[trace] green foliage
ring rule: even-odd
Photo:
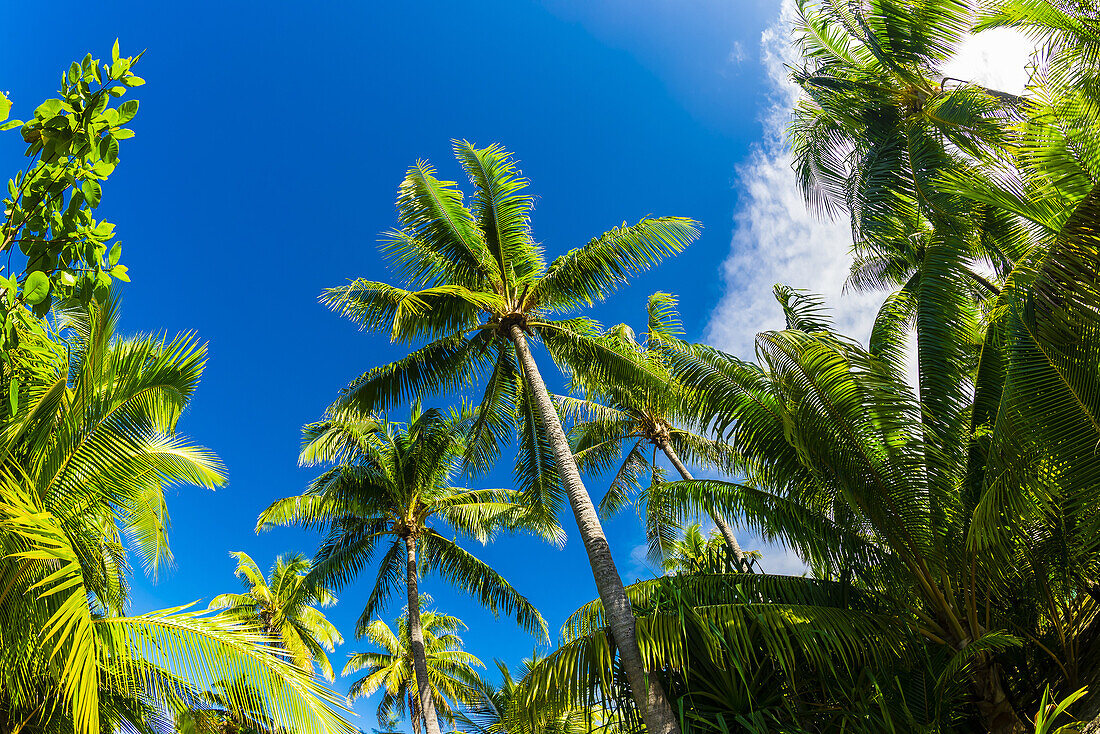
[[[94,217],[102,199],[102,186],[119,163],[119,142],[135,134],[127,125],[138,112],[138,100],[117,101],[131,88],[145,83],[131,71],[139,57],[119,57],[117,40],[109,64],[89,55],[62,73],[58,97],[45,100],[27,121],[9,120],[0,125],[0,131],[20,127],[29,165],[8,181],[3,220],[0,224],[0,253],[10,253],[17,249],[23,257],[21,266],[0,274],[0,308],[5,318],[0,334],[0,352],[10,365],[10,347],[17,344],[20,331],[35,324],[24,312],[27,307],[41,318],[56,304],[74,299],[85,304],[94,298],[104,300],[113,280],[129,281],[126,266],[119,263],[122,246],[114,240],[115,224]],[[0,122],[7,119],[10,102],[5,98],[0,106]]]
[[[363,632],[362,638],[381,650],[351,654],[342,674],[366,673],[351,684],[350,699],[364,698],[382,690],[376,714],[380,726],[393,726],[397,719],[409,717],[415,720],[419,717],[419,705],[406,615],[397,619],[396,632],[382,620],[373,620]],[[430,686],[437,711],[451,727],[455,727],[457,704],[472,700],[482,683],[476,669],[485,667],[479,659],[462,649],[462,641],[458,632],[466,626],[457,618],[434,611],[422,611],[421,616]],[[427,596],[421,596],[422,605],[431,601]]]
[[[254,627],[177,608],[133,617],[124,615],[131,554],[152,574],[168,559],[166,487],[188,483],[212,488],[225,480],[219,459],[175,433],[177,420],[189,401],[205,366],[205,348],[188,335],[170,339],[148,336],[116,337],[117,304],[109,297],[104,305],[93,301],[86,310],[60,313],[50,337],[52,359],[37,364],[32,378],[22,383],[18,411],[4,421],[0,435],[0,718],[5,727],[86,734],[126,727],[144,730],[174,711],[215,696],[236,712],[249,711],[278,727],[352,732],[340,700],[271,648],[268,636]]]
[[[423,412],[415,405],[408,423],[402,424],[348,410],[335,412],[326,421],[305,426],[301,460],[303,464],[337,463],[313,481],[305,494],[276,501],[259,516],[257,529],[294,524],[327,531],[308,577],[339,588],[359,575],[381,547],[385,547],[375,586],[359,619],[356,634],[363,635],[406,574],[405,538],[412,537],[419,552],[419,573],[436,573],[453,586],[470,594],[495,614],[506,613],[532,634],[545,639],[547,626],[538,611],[498,573],[430,525],[437,518],[459,534],[486,543],[500,530],[529,529],[551,539],[559,538],[560,527],[528,512],[516,490],[498,489],[471,490],[449,486],[462,467],[472,415],[447,415],[434,408]]]
[[[400,228],[388,234],[382,250],[404,286],[361,280],[323,292],[322,302],[369,330],[389,334],[394,341],[415,344],[428,340],[403,359],[368,370],[347,388],[340,402],[366,413],[435,394],[456,392],[481,381],[485,385],[467,452],[475,466],[494,461],[506,439],[518,434],[520,448],[516,465],[516,484],[537,503],[555,510],[563,500],[551,451],[539,428],[530,392],[516,359],[511,330],[513,326],[542,343],[556,363],[582,381],[595,382],[612,378],[658,389],[659,375],[634,363],[587,318],[566,318],[570,312],[602,300],[631,277],[686,247],[698,234],[697,222],[679,217],[658,217],[615,228],[547,264],[529,229],[533,199],[512,155],[498,145],[480,149],[465,141],[454,141],[454,152],[475,190],[467,205],[456,183],[437,179],[435,169],[422,160],[409,169],[399,189],[397,201]]]
[[[262,630],[276,646],[286,651],[293,663],[303,670],[311,673],[315,663],[329,681],[335,680],[334,672],[326,654],[343,642],[341,635],[318,608],[335,605],[336,597],[321,585],[307,585],[305,581],[311,565],[302,555],[278,556],[267,579],[250,556],[240,551],[232,554],[238,561],[236,572],[244,588],[244,593],[230,593],[219,595],[210,601],[209,608],[222,610],[219,616],[245,626]]]

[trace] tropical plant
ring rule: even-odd
[[[692,523],[683,530],[682,537],[673,540],[665,554],[662,565],[664,572],[686,574],[719,573],[744,570],[745,555],[740,558],[733,556],[720,531],[715,531],[704,537],[700,523]]]
[[[495,684],[480,676],[472,696],[455,715],[456,722],[466,734],[609,734],[618,731],[614,718],[598,707],[528,706],[523,682],[538,666],[542,658],[536,653],[521,662],[519,678],[515,677],[505,663],[499,660],[495,661],[500,677],[500,684]]]
[[[84,311],[61,311],[50,334],[53,359],[37,366],[36,379],[22,385],[18,413],[0,428],[0,727],[7,731],[94,733],[122,728],[145,732],[182,701],[218,692],[234,709],[261,711],[277,727],[352,732],[339,699],[281,657],[258,630],[180,608],[125,617],[130,556],[135,556],[151,575],[169,558],[165,488],[179,483],[211,487],[223,483],[222,467],[214,455],[176,435],[176,423],[191,398],[205,365],[206,349],[187,334],[171,340],[155,336],[116,337],[117,303],[110,299],[104,306],[94,301]],[[247,676],[252,693],[232,683]]]
[[[351,654],[342,675],[365,672],[364,676],[352,683],[349,694],[351,700],[369,696],[379,690],[383,691],[377,710],[377,718],[381,726],[391,725],[396,719],[408,716],[415,734],[420,734],[423,715],[419,700],[407,613],[398,619],[396,632],[382,620],[372,620],[361,637],[382,650]],[[485,667],[479,659],[462,649],[463,642],[457,632],[466,626],[457,618],[431,610],[424,610],[421,614],[425,661],[434,708],[451,727],[455,726],[456,704],[471,699],[480,682],[477,669]],[[430,603],[430,598],[420,595],[420,606]]]
[[[121,57],[116,39],[109,65],[89,55],[62,72],[59,96],[40,103],[28,121],[8,119],[13,103],[0,93],[0,132],[20,127],[29,165],[9,180],[0,223],[0,253],[6,253],[4,266],[0,268],[0,310],[4,315],[4,327],[0,331],[0,360],[5,366],[4,381],[13,406],[19,394],[18,376],[13,377],[12,349],[18,346],[20,336],[43,335],[43,327],[36,317],[47,315],[53,304],[75,299],[87,304],[93,297],[103,300],[114,279],[128,281],[126,265],[120,264],[121,244],[113,241],[115,224],[93,217],[102,197],[102,185],[118,164],[119,142],[135,135],[126,125],[136,116],[139,103],[133,98],[113,107],[112,103],[145,81],[131,71],[140,57]],[[18,252],[13,269],[11,256],[17,248]]]
[[[496,615],[503,611],[540,639],[546,639],[546,623],[533,605],[493,569],[434,528],[435,520],[470,538],[486,543],[498,529],[532,529],[549,538],[558,538],[560,527],[528,511],[518,490],[498,489],[471,490],[450,485],[462,468],[469,426],[477,419],[467,414],[447,415],[436,409],[422,411],[416,404],[407,423],[401,424],[348,410],[332,414],[328,420],[306,426],[300,460],[304,465],[337,464],[313,481],[305,494],[276,501],[258,518],[257,530],[291,523],[325,530],[327,535],[317,553],[309,578],[340,588],[359,575],[381,545],[384,549],[374,587],[357,622],[356,636],[367,634],[372,621],[404,578],[408,601],[407,622],[420,703],[428,734],[438,734],[439,730],[427,663],[425,641],[419,606],[420,575],[435,573],[450,584],[474,597]]]
[[[1024,292],[1005,289],[1005,315],[992,323],[978,372],[971,420],[957,427],[953,440],[968,447],[964,452],[942,450],[924,434],[920,406],[906,384],[861,347],[826,328],[763,333],[757,338],[758,366],[698,345],[682,350],[676,374],[724,407],[713,416],[747,465],[746,482],[699,481],[661,486],[685,515],[697,503],[714,503],[740,512],[767,537],[783,538],[824,578],[853,578],[860,586],[887,595],[929,643],[953,653],[940,681],[968,678],[980,718],[991,732],[1023,731],[1024,724],[1013,701],[1025,701],[1037,678],[1076,684],[1082,647],[1096,619],[1096,605],[1088,596],[1098,549],[1091,528],[1099,521],[1094,472],[1093,436],[1082,436],[1081,417],[1091,414],[1100,350],[1092,354],[1093,330],[1100,321],[1100,298],[1091,285],[1060,285],[1059,300],[1070,294],[1080,308],[1068,322],[1045,305],[1046,282],[1077,248],[1072,245],[1051,254]],[[1066,331],[1075,333],[1073,353],[1064,355]],[[1065,242],[1080,244],[1081,235],[1068,230]],[[1089,249],[1092,269],[1100,266],[1093,244]],[[787,326],[797,327],[797,306],[794,313]]]
[[[698,235],[695,221],[674,217],[649,218],[611,230],[547,264],[531,233],[530,218],[534,200],[511,155],[497,144],[480,149],[464,141],[454,143],[455,153],[476,190],[467,208],[455,183],[438,180],[432,166],[421,161],[408,170],[397,199],[400,228],[390,232],[382,249],[404,283],[402,287],[362,279],[324,292],[322,301],[367,329],[389,334],[394,341],[425,344],[400,360],[367,371],[347,388],[341,403],[364,411],[385,410],[405,400],[467,387],[482,375],[489,374],[467,452],[479,462],[494,457],[507,434],[519,432],[517,482],[531,497],[531,506],[557,509],[565,494],[578,526],[600,595],[607,604],[621,659],[652,734],[678,731],[672,711],[657,682],[647,678],[634,638],[634,620],[599,518],[578,471],[564,431],[530,347],[529,338],[540,341],[553,361],[585,384],[637,383],[637,390],[660,389],[660,376],[642,367],[601,334],[599,326],[588,318],[562,316],[600,301],[636,273],[683,249]]]
[[[235,573],[241,580],[245,592],[221,594],[210,601],[209,608],[221,610],[220,616],[245,626],[261,630],[269,636],[279,648],[286,651],[293,663],[303,670],[312,672],[316,663],[329,681],[334,680],[334,672],[326,654],[343,642],[341,635],[318,608],[335,605],[336,597],[322,585],[305,583],[311,563],[301,555],[278,556],[270,570],[270,582],[250,556],[243,552],[232,552],[238,563]]]
[[[876,685],[877,679],[908,681],[910,662],[896,654],[916,642],[886,600],[841,582],[747,573],[698,573],[659,577],[626,587],[638,619],[638,636],[645,659],[671,694],[684,729],[719,732],[821,732],[850,730],[885,731],[880,703],[896,704],[899,695]],[[532,668],[520,686],[523,707],[544,712],[565,711],[578,707],[596,707],[625,731],[644,732],[630,705],[627,682],[614,661],[601,602],[597,599],[575,612],[562,627],[563,645]],[[851,638],[869,640],[867,645],[851,645]]]
[[[952,461],[964,461],[965,446],[951,439],[958,424],[965,423],[975,354],[981,341],[981,304],[996,296],[1000,287],[982,274],[1006,275],[1026,250],[1030,235],[1009,213],[960,194],[947,180],[968,174],[977,159],[1004,167],[1014,142],[1011,127],[1024,107],[1024,99],[964,81],[946,78],[942,70],[971,28],[974,9],[961,0],[886,0],[845,4],[802,0],[795,32],[805,66],[791,75],[803,91],[789,131],[799,184],[810,206],[831,216],[847,210],[852,222],[854,257],[849,287],[887,290],[892,291],[880,310],[868,343],[869,351],[903,372],[907,333],[913,328],[917,334],[918,391],[926,440],[957,454]]]
[[[623,383],[581,384],[576,387],[586,393],[583,400],[568,396],[554,396],[560,412],[578,421],[569,431],[579,469],[599,473],[618,465],[609,488],[599,506],[602,513],[609,515],[621,509],[639,489],[639,478],[647,473],[657,481],[656,451],[661,451],[684,480],[693,478],[683,461],[728,471],[734,471],[737,462],[728,447],[689,428],[690,418],[682,408],[688,401],[682,386],[671,377],[662,356],[662,345],[682,337],[683,331],[676,309],[677,300],[670,294],[658,292],[650,296],[647,307],[648,327],[644,343],[638,344],[631,328],[623,323],[609,330],[609,337],[621,341],[621,350],[643,362],[647,369],[663,374],[664,390],[638,390],[637,384]],[[664,558],[678,526],[668,521],[668,510],[649,502],[650,493],[642,492],[651,558]],[[749,570],[749,563],[726,519],[712,508],[708,513],[722,535],[731,555],[743,569]]]

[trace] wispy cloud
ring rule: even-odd
[[[740,41],[734,41],[727,59],[730,64],[735,66],[740,65],[745,58],[745,51],[743,46]]]

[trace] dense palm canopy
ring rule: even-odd
[[[331,682],[335,676],[325,651],[331,652],[344,641],[335,626],[327,620],[319,608],[336,604],[336,597],[322,585],[304,583],[312,564],[301,555],[278,556],[267,578],[250,556],[242,552],[233,552],[238,564],[235,572],[244,587],[243,593],[228,593],[217,596],[210,601],[209,608],[221,610],[220,616],[248,626],[263,630],[279,647],[288,652],[292,661],[301,669],[312,672],[314,663]]]
[[[322,421],[306,426],[299,463],[324,469],[301,495],[274,501],[256,526],[298,525],[324,532],[316,557],[279,556],[267,576],[246,553],[234,553],[244,592],[217,596],[203,612],[180,608],[128,617],[131,565],[154,577],[169,562],[167,488],[221,486],[226,476],[218,458],[176,432],[205,367],[206,351],[191,335],[119,337],[111,277],[126,279],[110,224],[92,219],[101,182],[117,161],[118,121],[137,109],[109,106],[134,80],[129,59],[74,64],[62,79],[64,99],[47,102],[23,129],[32,166],[10,183],[3,248],[18,244],[28,258],[24,272],[1,279],[0,400],[0,731],[15,733],[352,734],[345,701],[319,683],[341,634],[321,613],[354,578],[375,577],[354,632],[375,649],[350,655],[351,697],[379,696],[378,723],[440,734],[440,720],[469,734],[705,733],[1042,734],[1099,707],[1084,687],[1100,679],[1100,35],[1100,12],[1080,0],[1001,0],[976,6],[963,0],[800,0],[793,37],[803,61],[790,73],[802,92],[789,129],[797,183],[811,209],[851,221],[853,260],[847,287],[884,294],[867,340],[838,332],[822,299],[795,286],[774,286],[785,326],[758,334],[752,356],[687,342],[672,295],[652,295],[642,336],[622,324],[606,330],[583,312],[698,237],[697,222],[674,216],[621,225],[548,262],[530,227],[534,200],[513,156],[501,147],[453,143],[472,196],[421,161],[408,170],[397,195],[398,225],[381,247],[398,282],[354,281],[321,294],[330,309],[411,348],[401,360],[368,369],[342,392]],[[439,578],[548,643],[547,624],[528,599],[460,543],[523,530],[563,543],[557,516],[569,503],[599,594],[565,620],[556,649],[524,662],[519,675],[498,660],[499,684],[478,675],[483,664],[462,646],[460,620],[422,606],[421,579]],[[1018,96],[943,75],[967,35],[1004,26],[1023,31],[1035,44],[1028,87]],[[632,500],[643,506],[647,536],[666,574],[624,587],[600,521]],[[726,517],[795,552],[810,571],[801,577],[749,572]],[[467,489],[512,442],[517,443],[514,489]],[[565,377],[563,395],[548,392],[535,355],[544,353]],[[580,472],[612,478],[597,510]],[[393,626],[380,616],[400,588],[408,606]],[[461,398],[461,410],[420,409],[433,394]],[[723,479],[694,480],[689,464],[722,473]],[[706,536],[697,521],[707,514],[720,531]],[[386,417],[411,402],[407,422]]]
[[[797,165],[810,203],[852,215],[856,254],[851,286],[890,289],[867,347],[834,331],[821,301],[803,291],[776,286],[788,328],[758,335],[755,361],[680,341],[667,351],[671,373],[685,386],[695,422],[719,429],[742,480],[655,483],[649,496],[685,520],[717,506],[741,515],[762,535],[794,547],[820,580],[694,574],[629,587],[648,667],[665,670],[666,687],[688,713],[723,731],[725,715],[751,731],[836,729],[800,706],[810,698],[824,709],[858,712],[848,723],[870,731],[980,729],[1024,732],[1036,707],[1046,703],[1046,684],[1068,696],[1095,671],[1097,527],[1096,465],[1100,298],[1094,284],[1099,265],[1095,86],[1099,58],[1094,8],[1044,3],[1006,3],[977,18],[977,28],[1011,25],[1030,32],[1041,48],[1028,94],[1020,99],[936,75],[975,17],[963,3],[898,3],[888,1],[802,5],[801,39],[808,66],[794,75],[807,93],[792,128]],[[600,636],[606,633],[599,601],[578,613],[562,647],[533,678],[533,692],[549,695],[572,675],[571,698],[623,700],[622,685]],[[736,660],[776,661],[778,677],[757,689],[742,684],[770,667],[747,668],[739,686],[722,685],[722,638]],[[802,653],[814,660],[813,691],[802,690],[789,676]],[[912,327],[918,356],[915,389],[906,382],[905,339]],[[754,623],[792,603],[800,605],[753,642]],[[760,720],[767,691],[782,691],[782,706]],[[751,718],[738,700],[747,690],[755,701]],[[683,622],[694,614],[706,621],[696,630]],[[656,626],[664,618],[677,632]]]
[[[129,557],[136,557],[150,574],[169,558],[165,488],[181,483],[212,487],[224,481],[218,458],[176,434],[175,427],[203,371],[206,350],[189,337],[116,336],[117,306],[111,301],[58,315],[57,330],[37,344],[38,357],[23,375],[18,412],[4,421],[0,460],[0,714],[5,728],[90,734],[122,726],[143,730],[171,720],[171,711],[217,693],[234,708],[256,710],[277,726],[352,730],[342,717],[339,699],[277,655],[259,629],[178,609],[126,617]],[[251,692],[237,683],[247,675]]]

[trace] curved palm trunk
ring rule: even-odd
[[[408,625],[412,657],[420,704],[420,711],[423,715],[426,734],[441,734],[428,677],[424,640],[421,625],[419,605],[418,576],[416,557],[416,543],[413,535],[406,535],[405,540],[407,552],[407,571]]]
[[[726,544],[742,571],[749,572],[750,568],[747,558],[738,543],[732,529],[721,514],[712,509],[708,509],[708,514],[724,537]],[[684,480],[693,480],[694,478],[687,469],[667,440],[659,440],[658,446],[673,465]]]
[[[523,333],[518,326],[512,325],[510,332],[523,373],[533,397],[545,436],[554,453],[555,461],[589,559],[597,589],[636,704],[643,716],[648,734],[679,734],[680,729],[666,695],[656,677],[647,675],[637,642],[634,617],[595,508],[580,476],[561,423]]]

